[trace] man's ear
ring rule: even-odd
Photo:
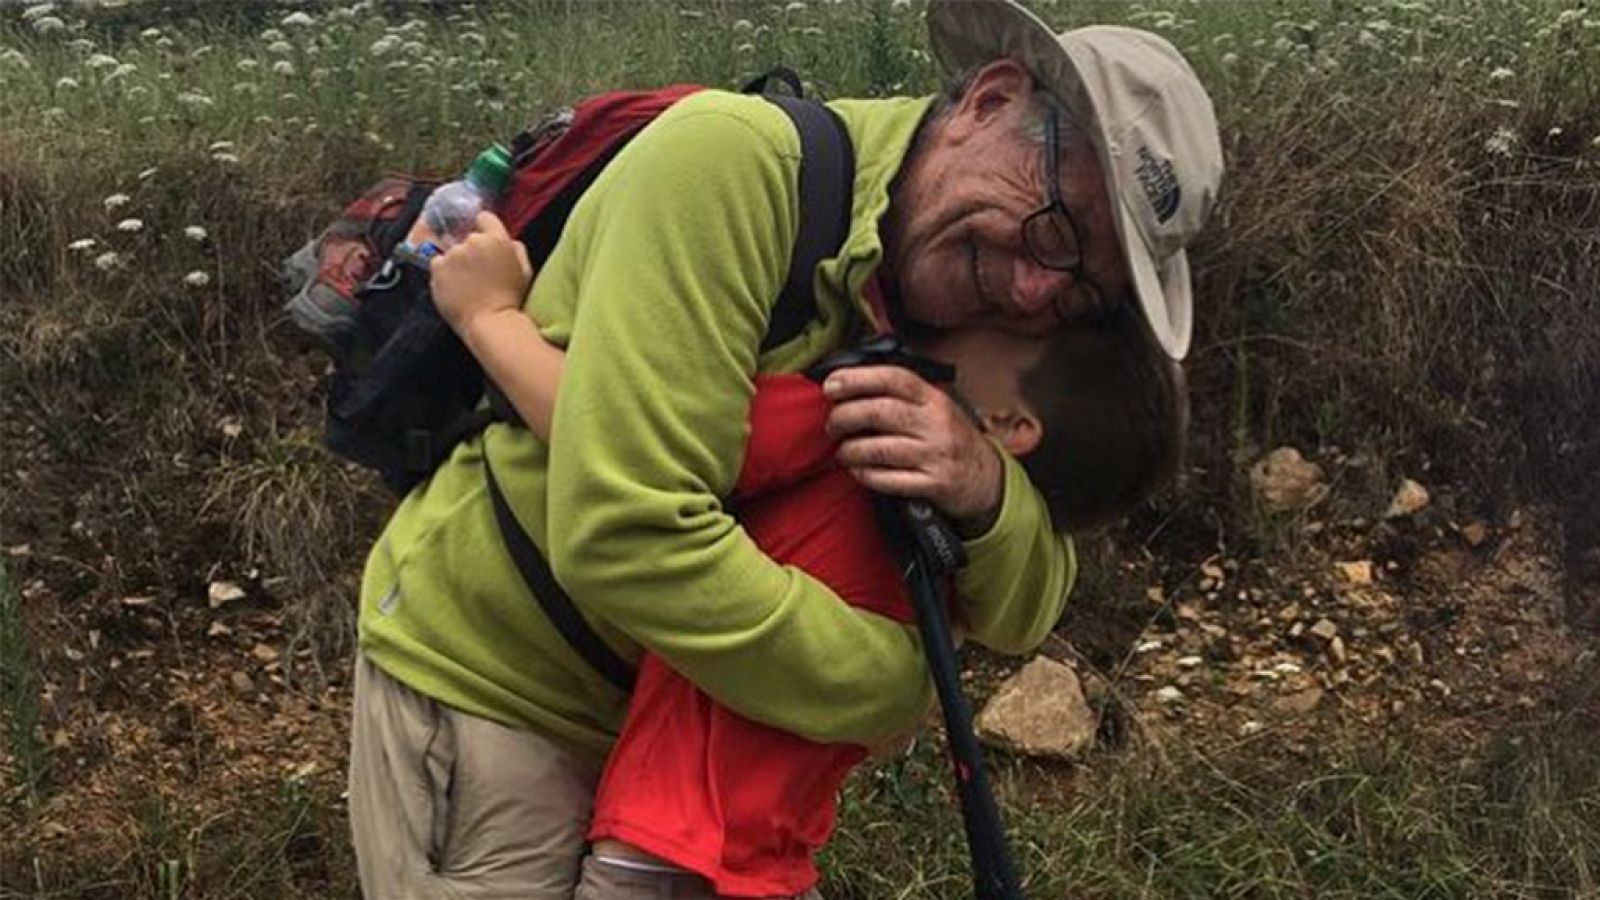
[[[983,418],[987,430],[998,439],[1007,452],[1014,457],[1021,458],[1034,451],[1042,441],[1043,429],[1041,420],[1031,411],[1020,408],[986,413]]]
[[[975,73],[964,94],[953,110],[946,127],[946,135],[958,143],[981,131],[1007,110],[1029,99],[1034,88],[1033,78],[1025,67],[1012,59],[1000,59],[985,65]]]

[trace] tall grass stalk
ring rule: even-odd
[[[47,790],[50,764],[48,750],[39,731],[41,684],[35,666],[33,649],[29,642],[23,620],[20,598],[5,564],[0,561],[0,726],[4,729],[5,746],[21,801],[26,805],[35,805]]]

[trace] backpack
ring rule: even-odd
[[[438,182],[393,175],[376,183],[346,208],[332,225],[284,262],[292,297],[285,307],[301,330],[317,339],[334,359],[334,370],[328,383],[326,443],[334,452],[375,471],[401,496],[432,473],[459,443],[495,420],[517,422],[514,412],[485,381],[480,368],[439,315],[430,297],[425,259],[396,252]],[[676,85],[652,91],[618,91],[597,95],[551,115],[512,139],[513,177],[498,210],[509,231],[523,241],[536,272],[551,254],[577,201],[615,155],[648,123],[678,100],[703,88],[693,85]],[[798,80],[788,70],[777,70],[746,85],[745,92],[760,92],[791,116],[805,146],[800,179],[802,220],[787,284],[774,306],[762,351],[796,337],[815,316],[811,277],[816,264],[836,251],[848,227],[853,156],[841,122],[818,102],[764,91],[771,80],[781,79],[798,91]]]
[[[401,496],[428,477],[460,443],[496,421],[521,422],[438,312],[430,297],[427,261],[401,246],[437,182],[394,175],[377,182],[346,208],[332,225],[285,260],[284,271],[292,295],[285,308],[302,331],[320,341],[335,362],[328,386],[325,444],[336,453],[375,471]],[[497,209],[509,232],[523,242],[536,273],[554,249],[577,201],[622,148],[663,110],[703,87],[681,84],[650,91],[616,91],[597,95],[557,111],[510,140],[513,174]],[[817,263],[837,253],[849,229],[855,155],[841,120],[821,103],[802,98],[797,75],[778,68],[743,87],[778,105],[794,123],[801,141],[799,225],[786,282],[773,307],[761,350],[766,351],[795,337],[816,317],[813,276]],[[503,539],[525,582],[564,638],[609,681],[625,689],[632,684],[632,668],[596,635],[554,578],[541,554],[513,515],[486,460],[486,478]],[[788,85],[790,95],[766,91],[773,80]]]

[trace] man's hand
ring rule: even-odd
[[[508,233],[499,219],[490,212],[478,214],[475,231],[464,240],[433,259],[430,269],[433,299],[442,316],[457,334],[470,345],[471,333],[479,322],[488,322],[495,314],[510,310],[520,310],[533,276],[525,247]]]
[[[965,535],[985,532],[998,515],[1003,491],[1003,465],[996,448],[982,435],[975,424],[950,396],[908,370],[894,366],[870,366],[837,370],[824,381],[824,392],[834,404],[827,426],[829,436],[841,442],[837,458],[865,487],[885,494],[927,500],[951,519]]]

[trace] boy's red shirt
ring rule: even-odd
[[[752,897],[788,896],[805,892],[819,879],[812,857],[833,829],[837,793],[848,771],[866,757],[866,749],[855,745],[817,743],[746,719],[718,704],[655,657],[648,654],[642,661],[627,718],[598,787],[590,840],[608,838],[626,842],[708,878],[719,894]],[[799,375],[757,376],[745,462],[735,493],[734,510],[747,532],[770,557],[801,569],[830,586],[846,603],[905,622],[913,615],[906,589],[874,517],[871,497],[834,458],[836,445],[823,430],[830,407],[818,385]]]

